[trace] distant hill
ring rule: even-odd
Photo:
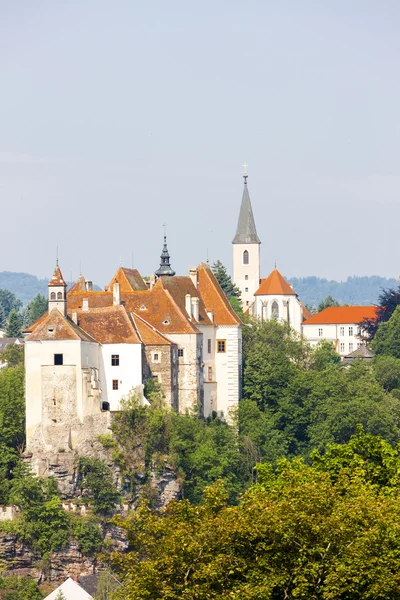
[[[395,288],[398,284],[395,278],[385,278],[377,276],[361,277],[353,276],[342,282],[312,276],[301,278],[287,278],[293,286],[301,301],[310,306],[316,306],[329,295],[343,304],[365,305],[376,304],[382,289]],[[48,279],[39,279],[35,276],[25,273],[19,273],[3,271],[0,275],[0,289],[6,289],[14,293],[25,305],[39,293],[47,296]],[[102,289],[97,286],[92,286],[96,289]]]
[[[16,297],[22,301],[24,305],[25,305],[39,293],[47,297],[48,289],[48,279],[39,279],[35,276],[30,274],[4,271],[0,273],[0,289],[6,289],[14,293]],[[97,286],[93,286],[93,289],[101,289]],[[67,282],[68,286],[70,286],[72,282]]]
[[[377,304],[382,289],[393,288],[397,288],[399,282],[394,278],[385,278],[378,276],[368,276],[360,277],[354,276],[348,277],[346,281],[339,282],[313,276],[301,278],[287,278],[298,295],[300,300],[309,306],[316,306],[329,295],[340,302],[340,304],[359,305],[366,305]]]

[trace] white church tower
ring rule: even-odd
[[[248,190],[247,180],[248,176],[246,170],[247,165],[245,163],[244,182],[244,187],[236,234],[233,240],[233,277],[234,283],[238,286],[241,291],[241,295],[242,305],[244,310],[253,304],[254,300],[254,294],[258,290],[260,283],[260,246],[261,242],[257,234],[253,213]]]

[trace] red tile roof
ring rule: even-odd
[[[67,285],[63,278],[60,268],[57,264],[52,277],[48,285],[49,287],[54,286],[61,286],[66,287]]]
[[[112,307],[93,308],[88,311],[77,310],[77,314],[79,327],[89,334],[92,337],[102,344],[137,344],[141,343],[139,336],[128,314],[123,306],[110,306]]]
[[[64,317],[58,309],[54,308],[50,313],[47,313],[46,317],[36,326],[32,333],[28,336],[27,341],[45,341],[78,340],[93,342],[97,341],[79,327],[68,317]]]
[[[254,295],[296,295],[296,293],[291,286],[283,277],[280,272],[275,268],[267,278],[261,280],[260,286]]]
[[[110,283],[105,289],[108,291],[113,291],[113,284],[117,281],[120,285],[120,292],[130,292],[143,290],[147,290],[147,287],[139,272],[135,269],[131,269],[120,267],[114,277]]]
[[[192,318],[187,314],[186,307],[186,295],[188,294],[192,297],[199,298],[199,319],[198,324],[207,325],[213,325],[207,314],[206,308],[199,292],[194,285],[191,278],[188,276],[166,276],[159,278],[153,289],[157,289],[159,287],[169,291],[174,300],[185,317]]]
[[[132,319],[139,335],[142,341],[146,345],[172,345],[173,343],[167,338],[158,331],[151,325],[144,320],[141,316],[136,313],[129,313]]]
[[[197,270],[198,274],[198,290],[203,301],[207,311],[212,311],[214,316],[214,323],[217,325],[240,325],[241,321],[234,311],[227,298],[216,279],[210,267],[204,263],[200,263]]]
[[[327,324],[358,324],[366,318],[373,319],[376,317],[376,306],[343,306],[341,307],[329,307],[304,321],[302,325]]]

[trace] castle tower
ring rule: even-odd
[[[56,308],[66,317],[67,311],[67,298],[66,291],[67,285],[63,278],[57,259],[57,263],[55,268],[54,273],[48,285],[48,307],[49,313]]]
[[[156,277],[167,276],[175,276],[175,271],[171,268],[170,261],[170,257],[167,246],[167,238],[164,233],[164,240],[163,249],[160,258],[161,260],[159,269],[155,273]]]
[[[253,213],[248,190],[247,180],[248,176],[245,169],[244,177],[244,187],[236,234],[233,240],[233,277],[234,283],[238,286],[241,291],[241,299],[244,310],[254,302],[254,294],[258,290],[260,281],[260,246],[261,242],[257,234]],[[244,166],[246,170],[247,165]]]

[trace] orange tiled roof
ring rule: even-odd
[[[136,313],[130,313],[138,333],[142,341],[146,345],[172,345],[173,343],[167,338],[158,331],[151,325],[144,320],[141,316]]]
[[[139,344],[141,341],[131,320],[123,306],[109,306],[111,307],[93,308],[88,311],[76,310],[77,314],[79,327],[89,334],[92,337],[102,344]]]
[[[366,318],[373,319],[376,317],[376,306],[343,306],[341,307],[329,307],[318,313],[312,316],[302,323],[303,325],[326,324],[358,324]]]
[[[48,315],[48,311],[46,311],[39,319],[27,327],[23,330],[23,333],[26,334],[32,333],[37,326],[44,321],[44,320]]]
[[[108,286],[105,287],[106,291],[113,291],[113,284],[117,281],[120,285],[120,292],[130,292],[143,290],[147,290],[147,287],[138,270],[120,267],[117,272]]]
[[[311,318],[313,316],[311,312],[307,309],[303,303],[301,303],[301,304],[303,311],[303,319],[305,320]]]
[[[96,342],[93,338],[79,327],[68,317],[64,317],[59,310],[55,308],[51,312],[46,314],[46,316],[35,328],[32,333],[28,336],[27,341],[48,341],[75,340],[79,340],[91,342]]]
[[[237,325],[241,324],[239,317],[235,313],[228,300],[217,281],[210,267],[203,263],[198,266],[198,290],[203,301],[207,311],[213,311],[215,325]]]
[[[267,278],[261,280],[260,286],[254,295],[296,295],[294,290],[277,269],[274,269],[271,273]]]
[[[213,325],[207,314],[206,308],[198,290],[197,290],[189,276],[167,276],[165,277],[160,277],[155,285],[154,289],[161,287],[166,290],[168,290],[175,301],[186,318],[189,316],[186,311],[186,295],[189,294],[190,296],[199,298],[199,319],[198,323],[204,325]]]
[[[52,277],[48,285],[49,287],[54,286],[62,286],[66,287],[67,285],[64,280],[59,266],[57,264]]]
[[[73,310],[81,309],[83,306],[83,300],[88,300],[90,308],[97,308],[104,307],[113,306],[113,292],[91,291],[71,291],[67,293],[67,301],[68,311]]]
[[[81,275],[78,279],[71,287],[68,291],[67,293],[70,293],[80,291],[85,291],[85,278],[82,276]]]

